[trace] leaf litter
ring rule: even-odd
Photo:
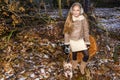
[[[12,34],[17,34],[12,36],[11,37],[8,42],[8,38],[3,36],[3,37],[0,38],[0,66],[0,80],[47,80],[67,80],[67,79],[64,75],[63,65],[63,61],[65,61],[67,57],[63,52],[62,46],[63,44],[63,33],[62,35],[64,21],[60,21],[58,20],[57,22],[45,25],[39,25],[32,27],[27,27],[24,29],[18,32]],[[73,77],[72,80],[103,80],[101,79],[108,80],[119,80],[120,78],[120,41],[113,38],[107,37],[106,37],[104,33],[101,35],[95,34],[98,46],[98,50],[96,54],[89,62],[87,66],[86,73],[86,75],[80,75],[82,74],[78,71],[80,70],[74,71],[75,72]]]

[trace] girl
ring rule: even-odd
[[[89,32],[88,23],[86,17],[84,16],[84,12],[82,7],[80,3],[77,2],[72,5],[68,14],[68,16],[65,23],[64,27],[64,31],[65,45],[65,50],[64,50],[66,54],[69,54],[71,48],[72,54],[72,64],[74,69],[78,68],[77,67],[78,62],[77,61],[77,54],[79,51],[83,51],[82,52],[84,56],[81,63],[80,68],[81,74],[84,74],[85,73],[84,70],[86,66],[87,62],[89,58],[88,47],[90,45],[89,38]]]

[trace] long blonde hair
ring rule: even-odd
[[[72,25],[73,27],[72,22],[73,24],[72,15],[72,8],[75,6],[79,6],[81,11],[82,12],[80,12],[82,16],[83,14],[86,18],[86,16],[84,12],[81,4],[77,2],[73,3],[73,4],[70,9],[68,13],[68,15],[65,22],[64,27],[63,34],[68,33],[69,35],[72,31]]]

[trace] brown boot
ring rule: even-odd
[[[84,75],[85,74],[85,70],[87,63],[88,62],[81,61],[80,68],[81,74]]]
[[[72,60],[71,62],[73,69],[77,69],[78,62],[76,61],[78,60]]]

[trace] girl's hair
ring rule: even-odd
[[[72,25],[73,27],[72,22],[73,22],[72,17],[72,11],[74,6],[79,6],[81,11],[82,12],[80,12],[82,16],[83,14],[86,18],[86,16],[84,12],[81,4],[77,2],[73,3],[73,4],[70,9],[68,13],[68,15],[65,22],[64,27],[63,34],[68,33],[69,35],[72,31]]]

